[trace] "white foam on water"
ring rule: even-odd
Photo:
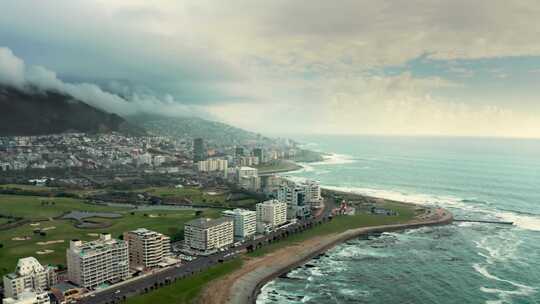
[[[371,294],[369,293],[371,292],[364,290],[348,288],[341,288],[337,291],[341,294],[350,297],[367,297]]]
[[[485,216],[503,221],[513,222],[515,227],[526,230],[540,231],[540,216],[519,214],[507,211],[501,211],[491,207],[487,204],[476,204],[471,201],[467,202],[460,198],[452,196],[425,194],[412,194],[396,191],[376,189],[356,187],[347,187],[329,186],[323,185],[323,188],[339,191],[365,195],[392,200],[418,204],[428,206],[437,206],[461,209],[469,214],[478,213],[483,219]],[[472,224],[467,224],[459,223],[464,227]]]
[[[512,296],[529,296],[536,293],[536,288],[526,285],[518,283],[513,281],[500,278],[492,274],[487,270],[487,266],[483,266],[477,263],[473,264],[473,269],[486,278],[490,280],[502,282],[509,284],[517,288],[513,290],[505,290],[493,288],[481,287],[480,290],[485,293],[496,294],[499,298],[498,302],[488,302],[491,303],[506,303],[511,302]]]
[[[462,227],[471,227],[475,226],[480,225],[479,223],[469,222],[459,222],[457,225],[457,226]]]
[[[275,283],[274,281],[270,281],[270,282],[266,284],[262,287],[259,295],[257,298],[256,303],[258,304],[262,304],[267,303],[270,301],[270,297],[269,296],[271,291],[275,290],[274,287]]]
[[[517,237],[514,232],[510,230],[506,230],[498,233],[486,236],[478,241],[474,242],[477,248],[481,249],[483,252],[477,253],[481,256],[483,256],[488,264],[494,264],[498,262],[506,262],[510,260],[515,261],[520,261],[519,250],[522,240]]]
[[[349,155],[332,153],[332,154],[327,155],[323,155],[323,161],[317,162],[312,162],[308,164],[312,165],[333,165],[346,164],[358,162],[353,157]]]
[[[310,272],[311,276],[315,276],[319,277],[324,276],[324,275],[320,268],[316,267],[312,267],[314,268],[310,268]]]
[[[410,229],[406,230],[403,234],[403,236],[414,234],[419,234],[432,232],[434,229],[434,228],[429,226],[425,226],[420,228]]]
[[[347,187],[329,186],[323,185],[323,188],[339,191],[359,194],[392,200],[431,206],[438,205],[446,205],[461,208],[465,208],[468,206],[458,198],[450,196],[440,196],[425,194],[412,194],[396,191],[377,189],[354,187]]]
[[[509,221],[514,223],[514,225],[525,230],[540,231],[540,216],[527,215],[517,214],[510,212],[496,212],[495,215],[505,221]]]
[[[331,257],[342,258],[347,258],[366,257],[381,258],[390,257],[393,255],[387,250],[380,250],[374,249],[370,247],[361,247],[353,245],[348,245],[346,244],[337,251],[338,252],[333,253]]]
[[[286,172],[286,174],[293,174],[309,172],[314,172],[316,169],[312,166],[306,163],[300,163],[298,164],[302,167],[300,169],[292,171]]]
[[[332,171],[326,170],[317,170],[313,173],[316,175],[322,175],[330,173]]]

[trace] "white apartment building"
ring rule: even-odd
[[[217,171],[220,172],[224,172],[225,177],[226,176],[228,172],[228,160],[224,159],[209,159],[201,161],[197,162],[198,171],[203,172],[213,172]]]
[[[304,189],[305,193],[305,201],[311,204],[319,204],[322,199],[320,186],[318,182],[313,180],[307,180],[299,184]]]
[[[280,186],[277,192],[277,199],[283,202],[286,202],[288,206],[288,218],[305,217],[311,215],[311,207],[318,208],[322,200],[320,187],[318,182],[309,180],[300,183],[288,182]]]
[[[226,217],[216,219],[202,218],[193,220],[185,224],[184,235],[186,249],[187,249],[196,253],[204,254],[208,254],[232,244],[234,240],[234,226],[233,219]]]
[[[260,161],[259,157],[255,156],[241,156],[243,157],[239,157],[237,161],[238,165],[243,166],[254,166],[259,165]]]
[[[124,233],[124,241],[128,242],[129,262],[130,268],[136,270],[148,269],[158,267],[160,263],[164,262],[165,258],[169,257],[171,253],[171,246],[169,237],[160,233],[149,230],[147,229],[142,228]]]
[[[287,215],[288,219],[296,218],[298,217],[303,218],[311,214],[311,209],[310,205],[306,201],[306,193],[305,188],[295,184],[295,183],[290,182],[280,186],[277,193],[277,199],[282,202],[286,203],[288,208]]]
[[[89,288],[93,288],[103,283],[124,280],[129,277],[129,262],[128,245],[126,241],[111,238],[111,234],[102,234],[98,240],[84,243],[79,240],[72,240],[69,247],[66,252],[67,259],[68,275],[69,280],[81,287]]]
[[[234,229],[234,235],[235,239],[245,239],[255,234],[256,230],[256,213],[257,212],[243,209],[238,209],[231,210],[222,211],[222,215],[233,219]]]
[[[4,304],[50,304],[50,300],[48,292],[39,290],[33,291],[26,290],[26,291],[21,292],[18,296],[14,298],[10,297],[4,298],[2,302]]]
[[[276,195],[278,191],[280,186],[284,183],[284,179],[281,177],[277,175],[270,175],[272,176],[268,176],[261,179],[261,183],[263,188],[263,192],[268,195]]]
[[[261,184],[260,178],[258,175],[258,171],[256,168],[246,167],[239,167],[236,169],[237,175],[237,182],[240,187],[252,191],[256,191],[260,190]]]
[[[269,200],[264,202],[263,202],[256,205],[258,231],[261,232],[269,230],[275,230],[279,226],[283,224],[287,221],[287,204],[283,202],[276,200]]]
[[[24,291],[36,291],[36,292],[48,289],[53,285],[57,283],[56,268],[48,266],[41,265],[35,257],[26,257],[18,260],[17,266],[15,272],[8,274],[3,277],[4,289],[4,297],[17,299]]]
[[[256,192],[260,190],[261,186],[261,181],[260,177],[256,176],[251,176],[247,177],[242,177],[239,182],[238,185],[242,188],[251,191]]]
[[[237,178],[239,181],[241,178],[248,177],[257,177],[258,175],[258,169],[250,167],[244,166],[240,167],[238,167],[236,168]]]

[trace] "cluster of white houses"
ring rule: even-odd
[[[169,237],[159,233],[145,229],[138,229],[124,234],[124,240],[112,238],[110,234],[103,234],[96,240],[88,242],[77,240],[72,240],[66,252],[67,268],[67,279],[71,284],[58,284],[55,267],[41,265],[34,257],[29,257],[20,259],[14,272],[3,277],[4,295],[3,304],[50,304],[52,298],[54,303],[67,303],[83,289],[92,289],[124,280],[130,277],[132,272],[170,265],[176,261],[170,259],[170,241]]]
[[[202,218],[196,219],[186,223],[184,231],[184,245],[186,252],[193,254],[207,255],[231,246],[235,242],[251,239],[258,233],[262,234],[270,232],[278,228],[287,222],[287,204],[276,200],[269,200],[256,205],[256,211],[241,209],[227,210],[222,213],[222,217],[216,219]]]
[[[55,267],[41,265],[34,257],[20,258],[14,273],[3,276],[4,294],[3,304],[49,304],[53,298],[53,303],[67,303],[84,289],[94,289],[128,279],[134,272],[169,266],[179,262],[172,257],[170,237],[160,233],[141,228],[123,234],[123,239],[112,238],[110,234],[101,234],[97,240],[86,242],[72,239],[66,251],[68,283],[58,283]],[[183,251],[191,255],[206,255],[227,249],[237,242],[253,239],[258,234],[265,234],[276,230],[299,218],[304,218],[310,215],[311,207],[317,207],[321,200],[321,192],[318,183],[310,181],[300,183],[284,182],[277,190],[277,198],[258,203],[255,211],[242,209],[227,210],[222,212],[222,217],[216,219],[200,218],[187,222],[184,229],[184,242]],[[246,177],[256,177],[250,173]]]
[[[241,209],[228,210],[221,213],[223,217],[217,219],[199,218],[186,223],[184,233],[184,249],[190,254],[210,254],[228,247],[235,242],[252,238],[257,234],[269,233],[278,229],[288,222],[309,217],[313,208],[319,208],[322,202],[321,191],[318,182],[308,180],[298,183],[286,180],[282,180],[281,184],[276,188],[275,195],[278,199],[271,199],[256,205],[256,211]],[[239,184],[251,179],[258,178],[256,169],[241,167],[237,176]]]

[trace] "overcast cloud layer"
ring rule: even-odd
[[[0,82],[17,86],[31,85],[60,90],[107,110],[115,113],[157,112],[170,114],[205,115],[246,128],[268,132],[286,132],[473,135],[540,137],[540,102],[537,89],[540,83],[540,1],[484,1],[444,0],[372,1],[184,1],[18,1],[0,2],[0,68]]]

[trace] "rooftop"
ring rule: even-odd
[[[128,232],[134,234],[141,236],[155,235],[160,234],[160,233],[150,230],[149,230],[145,228],[138,228],[138,229]]]
[[[225,217],[221,217],[216,219],[205,218],[201,218],[195,219],[186,223],[186,225],[194,226],[205,229],[208,228],[218,225],[219,225],[225,222],[232,222],[232,219]]]
[[[258,204],[256,205],[268,205],[283,204],[287,204],[285,203],[275,199],[271,199],[273,200],[268,200]]]
[[[241,215],[250,214],[254,214],[255,212],[255,211],[244,209],[237,208],[233,210],[226,210],[221,213],[224,215],[234,215],[238,214]]]

